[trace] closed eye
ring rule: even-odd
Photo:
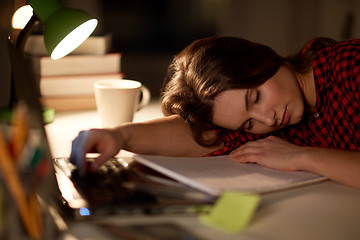
[[[253,127],[253,119],[249,119],[246,123],[243,129],[243,130],[248,131],[250,131]],[[260,92],[259,90],[255,90],[254,99],[252,102],[254,103],[252,104],[257,104],[259,102],[260,98]]]
[[[246,111],[249,111],[249,105],[257,104],[259,102],[260,98],[260,91],[257,89],[248,89],[245,94],[245,105]],[[249,119],[238,128],[235,130],[240,130],[249,131],[252,129],[253,125],[253,119]]]
[[[256,90],[254,103],[256,104],[256,102],[257,104],[260,98],[260,91],[258,90]]]

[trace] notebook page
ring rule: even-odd
[[[295,185],[304,184],[310,181],[315,181],[324,180],[324,177],[311,173],[303,171],[292,172],[275,170],[255,164],[243,163],[237,163],[233,161],[227,156],[193,158],[171,157],[139,155],[134,156],[135,161],[139,162],[172,178],[187,185],[212,195],[218,195],[225,190],[236,190],[246,192],[254,192],[258,193],[276,190],[291,187]]]

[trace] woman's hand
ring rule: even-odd
[[[120,134],[114,130],[110,129],[93,129],[85,131],[81,131],[77,137],[73,140],[72,145],[72,149],[71,153],[70,160],[73,163],[79,168],[80,174],[84,175],[87,170],[93,171],[99,168],[105,161],[111,157],[115,156],[121,149],[124,142],[121,138]],[[100,155],[88,166],[86,162],[84,161],[86,153],[99,153]]]
[[[302,170],[301,165],[301,157],[304,152],[302,147],[292,144],[278,137],[271,136],[257,141],[249,142],[235,150],[230,154],[231,159],[237,162],[246,163],[256,163],[263,166],[275,169],[291,171]]]
[[[270,168],[289,171],[304,170],[328,177],[330,179],[355,188],[360,189],[360,152],[343,150],[314,147],[303,147],[295,145],[274,136],[270,136],[270,137],[260,140],[247,143],[232,152],[230,156],[235,162],[250,162],[259,164]]]

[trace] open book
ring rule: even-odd
[[[279,190],[321,181],[327,178],[309,172],[301,171],[294,172],[274,170],[256,164],[244,163],[237,163],[231,160],[228,156],[206,157],[193,158],[183,157],[170,157],[143,155],[134,155],[134,160],[175,180],[188,186],[213,196],[219,196],[224,190],[232,190],[255,193],[261,193]]]

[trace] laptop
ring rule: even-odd
[[[39,100],[40,93],[37,84],[28,67],[28,63],[11,42],[9,47],[13,69],[13,99],[15,103],[20,102],[25,103],[30,113],[31,134],[38,140],[38,147],[42,154],[41,163],[37,164],[38,169],[34,170],[40,196],[49,204],[53,205],[64,215],[71,218],[86,217],[86,218],[114,214],[154,214],[177,213],[188,213],[188,206],[207,204],[201,194],[197,195],[194,191],[136,163],[131,163],[130,159],[116,158],[110,159],[96,172],[81,177],[75,165],[71,164],[68,158],[52,158],[44,127],[43,108]],[[93,161],[92,156],[85,161]],[[39,168],[47,169],[47,171],[39,171]],[[42,172],[41,177],[35,174]],[[194,194],[189,197],[189,192]]]

